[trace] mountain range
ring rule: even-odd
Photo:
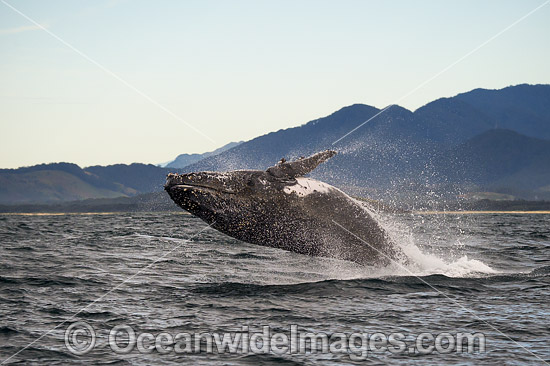
[[[449,98],[441,98],[426,105],[413,112],[398,106],[392,106],[377,116],[379,109],[359,104],[346,107],[328,116],[297,127],[271,133],[246,142],[221,154],[204,159],[183,169],[190,171],[238,169],[262,169],[284,157],[291,159],[325,149],[335,149],[340,153],[313,172],[311,176],[330,182],[352,193],[379,199],[402,201],[441,199],[451,199],[473,192],[489,191],[529,199],[550,199],[550,85],[519,85],[497,90],[478,89]],[[345,135],[369,119],[369,121],[349,135]]]
[[[345,107],[328,116],[314,120],[300,126],[270,133],[205,156],[193,162],[189,155],[181,155],[166,168],[142,164],[99,166],[84,168],[69,163],[46,164],[25,168],[0,170],[0,203],[45,202],[57,202],[90,198],[129,196],[161,190],[167,172],[209,170],[264,169],[274,164],[283,157],[292,159],[326,149],[334,149],[339,153],[312,173],[313,177],[332,183],[351,194],[398,203],[409,203],[448,200],[483,194],[530,199],[550,199],[550,85],[528,85],[524,84],[497,90],[476,89],[450,98],[438,99],[412,112],[395,104],[383,111],[369,105],[357,104]]]
[[[142,193],[153,192],[162,190],[166,174],[174,170],[149,164],[119,164],[107,166],[93,166],[82,169],[78,165],[70,163],[53,163],[15,169],[0,169],[0,203],[5,204],[38,203],[49,203],[98,198],[130,197]]]

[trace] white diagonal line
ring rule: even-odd
[[[550,3],[550,0],[548,0],[535,8],[512,23],[473,49],[452,63],[417,86],[407,93],[396,100],[391,104],[380,111],[375,115],[362,123],[332,143],[334,145],[376,117],[384,112],[392,106],[397,104],[401,101],[414,93],[421,88],[464,60],[495,39],[543,7]]]
[[[1,362],[0,365],[4,364],[17,355],[49,334],[56,329],[60,327],[70,321],[74,319],[79,314],[83,311],[87,309],[94,304],[104,298],[112,292],[116,290],[129,281],[144,271],[151,267],[164,258],[180,247],[184,243],[188,242],[197,236],[205,230],[215,224],[215,222],[206,226],[196,233],[189,238],[184,240],[169,251],[148,265],[142,268],[132,275],[99,297],[94,300],[74,314],[69,318],[56,326],[52,328],[24,347],[6,359]]]
[[[510,340],[534,356],[545,364],[550,366],[547,362],[534,353],[523,346],[505,334],[493,325],[482,319],[473,311],[467,308],[461,304],[457,301],[453,299],[443,292],[439,290],[429,283],[422,278],[416,275],[406,267],[400,263],[396,261],[385,253],[376,248],[340,224],[334,220],[330,220],[335,224],[342,229],[373,249],[380,254],[399,266],[406,271],[412,276],[418,279],[425,284],[452,302],[460,307],[464,310],[472,315],[478,320],[482,322],[487,325],[501,335]]]
[[[72,50],[117,80],[168,114],[174,118],[212,142],[216,143],[214,140],[175,113],[170,110],[147,94],[125,80],[112,71],[90,57],[89,56],[49,30],[45,27],[4,0],[0,0],[3,3],[8,7],[29,21]]]
[[[389,105],[383,109],[381,110],[373,116],[356,127],[354,128],[343,136],[338,139],[332,143],[332,145],[336,144],[338,142],[354,132],[373,119],[384,112],[395,104],[395,103]]]

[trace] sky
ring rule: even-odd
[[[329,114],[347,105],[362,103],[380,108],[395,103],[412,110],[440,97],[447,97],[476,88],[496,89],[523,83],[550,85],[550,4],[544,0],[478,0],[298,1],[165,1],[82,1],[0,0],[0,169],[63,161],[84,166],[139,162],[156,164],[172,160],[180,153],[200,153],[212,150],[232,141],[248,140],[272,131],[297,126]],[[547,4],[518,23],[513,23],[543,4]]]

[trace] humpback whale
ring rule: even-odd
[[[183,174],[168,173],[165,189],[175,203],[223,233],[246,242],[313,256],[329,257],[369,265],[386,265],[400,257],[400,252],[380,225],[361,204],[333,186],[304,176],[337,153],[328,150],[290,162],[283,160],[265,171],[243,170],[224,172],[198,172]]]

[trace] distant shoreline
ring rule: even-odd
[[[166,213],[186,215],[192,215],[186,211],[183,210],[179,211],[117,211],[95,212],[0,212],[0,216],[52,216],[75,215],[80,215],[84,216],[89,215],[110,215],[134,213]],[[531,211],[509,211],[465,210],[444,211],[426,210],[427,211],[417,210],[417,211],[403,212],[418,215],[469,215],[492,214],[550,214],[550,210]]]
[[[473,210],[464,210],[462,211],[458,210],[453,211],[412,211],[413,214],[439,215],[450,214],[450,215],[465,214],[550,214],[550,210],[546,210],[534,211],[535,210],[521,211],[516,210],[512,211],[504,211],[506,210],[501,211]]]
[[[130,197],[125,197],[83,200],[54,203],[0,204],[0,215],[13,214],[101,214],[141,212],[184,212],[163,191]],[[393,204],[389,205],[383,202],[361,197],[354,197],[367,205],[373,210],[387,213],[402,214],[410,213],[427,215],[460,214],[550,214],[550,201],[500,200],[490,200],[443,202],[425,206],[420,202],[414,204],[403,202],[400,207]]]
[[[186,211],[180,211],[123,211],[101,212],[0,212],[0,216],[52,216],[75,215],[79,215],[83,216],[90,215],[114,215],[118,214],[141,213],[166,213],[188,215],[192,215]]]

